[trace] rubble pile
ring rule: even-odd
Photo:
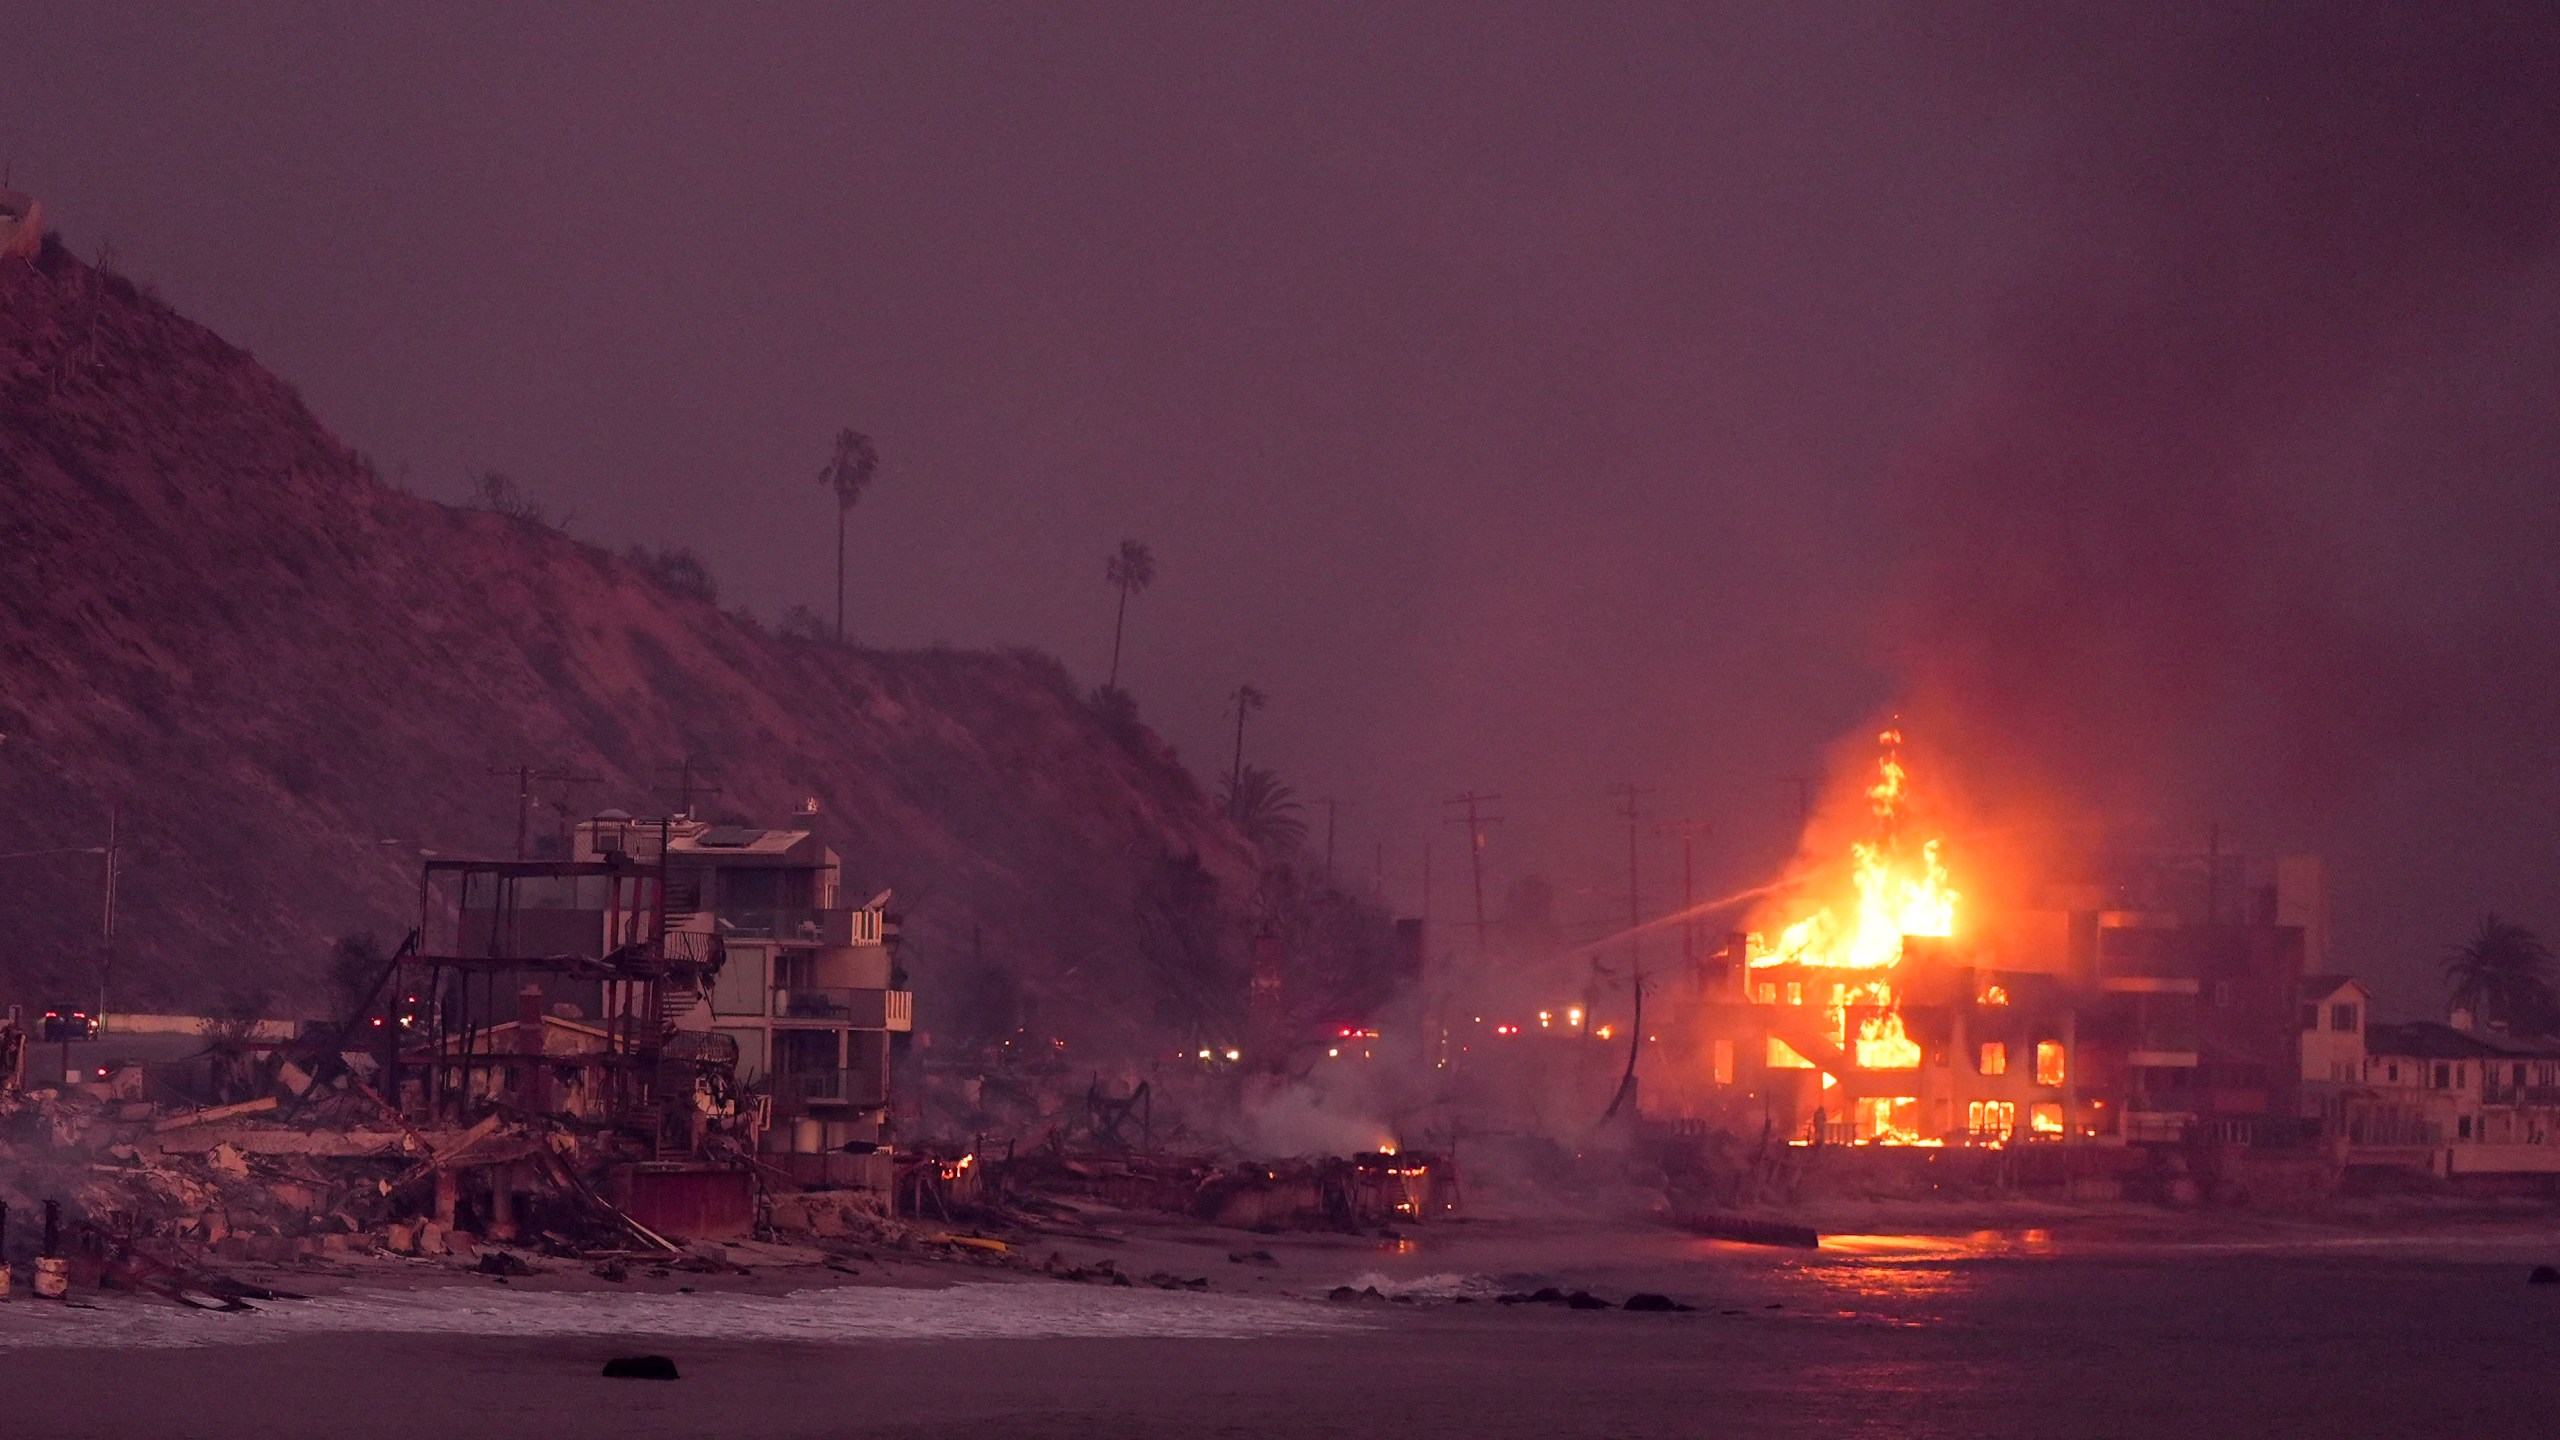
[[[315,1087],[304,1102],[271,1095],[231,1106],[172,1109],[118,1096],[109,1084],[31,1090],[0,1097],[0,1195],[17,1208],[59,1199],[73,1224],[120,1241],[177,1241],[225,1258],[277,1261],[304,1255],[364,1253],[465,1254],[482,1237],[562,1250],[675,1248],[599,1197],[592,1177],[615,1157],[605,1137],[579,1134],[559,1119],[493,1112],[469,1127],[415,1126],[356,1086]]]
[[[1259,1231],[1323,1229],[1362,1230],[1454,1212],[1458,1204],[1455,1164],[1439,1155],[1366,1153],[1349,1157],[1309,1156],[1268,1163],[1226,1161],[1207,1154],[1142,1155],[1043,1148],[1000,1166],[1004,1192],[1024,1196],[1074,1196],[1124,1208],[1175,1213],[1220,1226]]]

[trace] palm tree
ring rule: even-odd
[[[1123,631],[1127,602],[1132,595],[1142,593],[1151,585],[1155,571],[1151,551],[1147,545],[1132,539],[1123,539],[1116,552],[1106,559],[1106,582],[1117,587],[1120,592],[1115,624],[1110,677],[1106,683],[1105,690],[1117,690],[1116,679],[1121,656]]]
[[[1229,814],[1248,839],[1270,856],[1295,850],[1306,838],[1306,825],[1300,817],[1301,806],[1290,786],[1280,781],[1274,772],[1260,767],[1241,767],[1234,775],[1221,798]]]
[[[1250,713],[1265,706],[1268,697],[1250,684],[1243,684],[1230,696],[1237,724],[1234,758],[1227,786],[1230,797],[1241,792],[1243,772],[1243,747],[1245,723]]]
[[[878,457],[871,437],[847,427],[836,435],[831,459],[818,476],[821,484],[831,490],[839,507],[836,578],[836,640],[841,644],[844,638],[844,607],[847,521],[849,513],[873,481],[878,467]]]
[[[2553,956],[2534,931],[2492,915],[2484,917],[2472,936],[2444,960],[2444,971],[2452,987],[2451,1006],[2469,1011],[2483,1023],[2494,1021],[2511,1029],[2538,1031],[2548,1029],[2560,1010],[2549,976]]]

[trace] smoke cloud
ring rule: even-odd
[[[1917,730],[1959,762],[1976,801],[2009,818],[2067,805],[2133,819],[2197,843],[2209,818],[2271,845],[2326,846],[2348,871],[2397,869],[2376,905],[2459,908],[2512,881],[2508,904],[2547,902],[2549,885],[2512,858],[2519,845],[2549,852],[2551,794],[2536,747],[2560,712],[2549,537],[2560,532],[2551,395],[2559,377],[2560,11],[2523,5],[1990,7],[1953,24],[1928,9],[1926,46],[1999,120],[2035,130],[2049,162],[2043,242],[1951,410],[1901,457],[1891,503],[1916,541],[1886,639]]]

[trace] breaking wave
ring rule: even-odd
[[[452,1285],[400,1291],[357,1289],[302,1301],[259,1302],[249,1313],[209,1313],[117,1296],[94,1307],[13,1304],[0,1313],[0,1349],[55,1347],[159,1348],[269,1342],[329,1333],[448,1334],[494,1336],[656,1336],[743,1341],[918,1340],[1077,1337],[1243,1338],[1346,1327],[1349,1318],[1299,1301],[1045,1285],[975,1283],[934,1290],[834,1286],[779,1295],[562,1292]]]

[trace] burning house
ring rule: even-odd
[[[1998,911],[1971,907],[1952,871],[1945,840],[1918,832],[1898,733],[1887,731],[1865,798],[1869,827],[1850,847],[1845,882],[1824,902],[1818,879],[1768,910],[1765,930],[1732,934],[1721,955],[1698,967],[1681,1013],[1663,1026],[1687,1060],[1647,1093],[1659,1104],[1732,1131],[1807,1144],[1982,1146],[2064,1139],[2121,1144],[2208,1138],[2241,1143],[2298,1136],[2296,1015],[2307,927],[2282,924],[2273,888],[2251,898],[2247,917],[2128,904],[2144,887],[2124,883],[2060,888],[2046,907]]]

